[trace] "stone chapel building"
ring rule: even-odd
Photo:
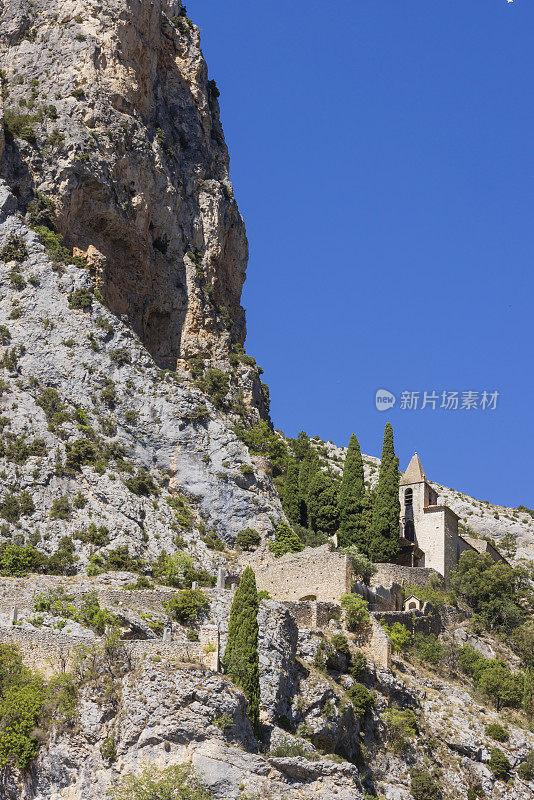
[[[496,561],[506,561],[492,545],[484,540],[479,540],[458,532],[458,516],[450,507],[438,503],[438,495],[428,481],[417,453],[415,453],[400,481],[400,545],[398,564],[402,566],[432,568],[446,579],[456,567],[461,554],[466,550],[489,554]]]

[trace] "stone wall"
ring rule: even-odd
[[[75,648],[79,646],[95,646],[95,639],[91,640],[47,631],[26,631],[15,627],[9,628],[0,628],[0,642],[4,644],[14,644],[19,648],[26,666],[43,673],[46,677],[50,677],[60,671],[70,668]],[[215,629],[208,631],[200,631],[200,641],[191,643],[166,642],[158,640],[127,641],[126,645],[136,659],[149,659],[180,662],[199,662],[211,669],[217,670],[219,651],[218,635]]]
[[[372,612],[371,616],[377,620],[380,624],[392,625],[397,621],[406,627],[413,633],[422,633],[426,635],[432,633],[436,635],[440,634],[443,628],[441,618],[438,612],[427,603],[424,605],[422,610],[399,611],[379,612]]]
[[[402,587],[411,585],[420,587],[425,586],[429,583],[432,575],[438,575],[437,571],[431,568],[423,568],[403,566],[385,563],[377,565],[378,569],[376,574],[372,578],[370,582],[372,587],[382,586],[390,589],[394,584],[398,584]]]
[[[289,611],[299,626],[318,628],[326,628],[332,619],[338,621],[341,619],[341,609],[339,605],[334,603],[305,601],[301,602],[284,601],[283,604]]]
[[[338,603],[342,595],[351,591],[351,571],[350,562],[347,556],[330,550],[329,544],[316,548],[307,548],[299,553],[289,553],[277,559],[270,553],[264,552],[258,556],[250,558],[249,563],[255,572],[258,589],[268,591],[273,599],[284,601],[300,601],[305,600]]]

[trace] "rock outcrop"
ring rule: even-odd
[[[120,0],[65,2],[61,0],[6,0],[0,4],[0,42],[7,137],[1,172],[17,196],[19,208],[24,211],[37,191],[56,202],[59,229],[68,245],[87,258],[94,284],[113,313],[125,316],[159,366],[172,369],[192,356],[224,358],[232,344],[243,345],[246,325],[240,300],[247,262],[247,240],[228,175],[229,158],[219,118],[218,89],[209,76],[200,48],[199,33],[178,0]]]

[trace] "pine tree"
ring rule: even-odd
[[[277,558],[289,552],[299,552],[304,549],[304,545],[299,536],[282,520],[275,528],[275,537],[273,542],[269,545],[269,549],[274,553]]]
[[[309,484],[307,505],[308,509],[309,523],[311,527],[314,531],[321,531],[329,535],[333,534],[337,530],[339,522],[338,501],[338,489],[336,484],[332,478],[324,473],[319,469],[314,475]]]
[[[260,695],[258,650],[258,629],[257,614],[259,606],[255,575],[251,568],[247,567],[244,571],[234,597],[230,612],[227,642],[222,662],[223,669],[243,691],[248,702],[247,713],[255,731],[258,732]]]
[[[369,555],[374,562],[395,562],[399,547],[399,518],[400,514],[399,491],[399,462],[394,451],[393,430],[391,424],[387,422],[385,429],[378,485],[373,508],[370,543],[369,544]]]
[[[299,469],[296,461],[290,461],[286,473],[283,490],[283,507],[287,517],[293,523],[300,523],[301,519],[301,515],[299,489]]]
[[[338,545],[344,548],[354,544],[365,554],[368,549],[368,531],[365,526],[363,517],[365,497],[365,488],[363,462],[357,437],[353,434],[350,439],[343,471],[343,476],[339,494],[339,506],[340,524],[338,534]]]

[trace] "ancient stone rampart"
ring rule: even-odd
[[[440,615],[430,604],[426,603],[421,610],[399,611],[375,612],[371,612],[371,616],[376,619],[379,623],[391,626],[396,622],[400,623],[406,627],[413,633],[422,633],[426,635],[432,633],[438,636],[443,629],[443,625]]]
[[[265,551],[249,560],[250,565],[255,571],[258,589],[268,591],[272,598],[283,601],[313,601],[338,603],[342,595],[351,591],[351,566],[347,556],[330,550],[329,544],[315,548],[307,548],[299,553],[289,553],[279,558]]]
[[[385,563],[377,565],[378,569],[376,573],[372,578],[370,582],[372,587],[381,586],[386,588],[390,588],[396,583],[402,587],[411,585],[422,587],[427,585],[434,574],[440,577],[436,570],[429,568],[425,568],[402,566],[394,564]]]
[[[76,647],[97,647],[100,640],[72,636],[46,631],[26,631],[14,626],[10,628],[0,628],[0,643],[18,646],[26,666],[39,671],[48,677],[71,667]],[[149,659],[176,662],[199,662],[216,671],[218,666],[219,654],[218,634],[215,628],[200,632],[200,641],[191,643],[175,642],[167,642],[160,640],[143,640],[127,641],[125,645],[135,659]]]

